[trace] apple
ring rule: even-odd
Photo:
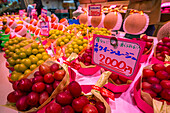
[[[156,73],[156,77],[161,80],[169,79],[169,76],[167,72],[165,71],[159,71]]]
[[[52,74],[53,73],[48,73],[44,75],[44,81],[47,83],[53,83],[54,82],[54,78]]]
[[[153,77],[155,76],[155,72],[153,70],[147,69],[143,69],[143,76],[144,78]]]
[[[45,84],[42,82],[39,82],[35,83],[32,87],[32,91],[38,92],[39,93],[44,91],[45,89]]]
[[[65,70],[61,69],[63,70],[59,70],[54,73],[54,76],[55,80],[61,81],[64,77],[65,75]]]
[[[109,78],[110,78],[114,81],[118,78],[118,74],[112,73]]]
[[[162,91],[162,86],[159,84],[153,84],[152,83],[151,88],[154,92],[159,93]]]
[[[43,75],[44,75],[51,72],[50,67],[49,66],[45,64],[41,64],[39,67],[39,72]]]
[[[160,83],[160,80],[158,78],[154,77],[150,77],[146,80],[151,84],[155,84],[153,83],[158,84]]]
[[[55,103],[52,103],[48,104],[45,110],[45,113],[60,113],[62,109],[61,106],[62,105],[58,105],[60,104],[53,102]]]
[[[170,89],[170,80],[162,80],[160,83],[161,86],[165,89]]]
[[[170,89],[164,89],[161,93],[161,97],[167,100],[168,101],[170,101]]]
[[[151,88],[151,84],[147,82],[142,82],[142,88],[145,89],[150,89]]]
[[[97,109],[94,105],[88,104],[83,107],[83,112],[81,113],[98,113],[98,110]]]
[[[157,72],[163,70],[165,70],[165,66],[161,64],[157,63],[155,65],[154,63],[152,67],[153,71]]]
[[[81,86],[75,81],[71,81],[73,82],[69,83],[68,88],[70,92],[73,97],[79,97],[80,96],[82,91]],[[76,89],[76,90],[75,91],[75,89]]]
[[[157,94],[153,91],[150,89],[143,89],[143,92],[149,93],[151,96],[152,98],[153,96],[153,98],[157,96]]]
[[[55,63],[51,65],[50,68],[51,72],[57,72],[55,71],[59,70],[59,65],[56,63]]]

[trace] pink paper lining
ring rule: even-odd
[[[117,13],[118,17],[117,22],[114,28],[112,29],[115,30],[119,30],[121,28],[122,22],[122,16],[118,11]]]
[[[141,76],[136,82],[134,85],[134,98],[138,107],[143,111],[146,113],[153,113],[153,108],[144,101],[141,97],[141,89],[137,89],[137,85],[140,83],[141,79]]]

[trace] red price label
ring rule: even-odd
[[[101,12],[101,5],[89,5],[88,14],[90,16],[100,16]]]
[[[93,50],[92,57],[93,63],[98,65],[109,70],[114,72],[120,75],[126,76],[131,78],[135,73],[136,75],[137,71],[139,65],[140,59],[144,49],[145,45],[145,43],[141,41],[131,40],[127,39],[113,38],[110,36],[108,36],[94,35],[93,46]]]
[[[40,21],[41,29],[40,31],[41,35],[48,36],[49,36],[49,22],[42,21],[41,23]]]

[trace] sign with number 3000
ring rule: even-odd
[[[144,49],[145,45],[145,43],[141,41],[131,40],[127,39],[124,39],[108,36],[94,35],[93,50],[92,57],[93,63],[98,65],[102,67],[118,74],[121,75],[125,76],[129,78],[133,78],[133,75],[137,73],[137,70],[139,65],[140,59]]]

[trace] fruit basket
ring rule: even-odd
[[[104,80],[106,79],[99,79],[98,81],[93,88],[94,89],[90,89],[93,87],[84,86],[84,88],[81,87],[78,82],[74,81],[70,82],[66,88],[62,91],[57,94],[53,101],[52,101],[47,105],[37,112],[38,113],[45,113],[43,112],[49,113],[53,111],[58,112],[67,112],[71,113],[78,112],[86,112],[90,111],[104,113],[111,113],[111,109],[109,105],[109,103],[107,103],[107,100],[108,98],[105,100],[103,93],[99,93],[101,92],[96,90],[95,87],[99,89],[101,88],[106,81]],[[106,72],[101,75],[102,76],[109,76],[110,72]],[[55,109],[52,109],[52,106],[56,106]],[[91,94],[85,94],[84,91],[89,93]],[[112,100],[114,98],[113,94],[112,96]],[[76,88],[77,90],[74,89]],[[68,101],[63,101],[66,100]],[[88,105],[88,109],[87,107]]]
[[[158,63],[154,63],[156,64],[149,65],[145,67],[144,67],[142,75],[137,81],[135,84],[134,89],[134,97],[138,107],[143,111],[147,113],[160,112],[162,111],[162,108],[164,108],[164,112],[168,111],[169,110],[170,98],[169,90],[170,84],[170,80],[169,71],[170,65],[166,67],[163,65]],[[169,105],[166,105],[167,104]]]
[[[154,50],[154,57],[158,59],[159,60],[164,62],[165,60],[166,55],[169,56],[170,56],[170,38],[169,37],[166,37],[162,38],[162,39],[157,45]]]
[[[40,109],[44,106],[51,101],[51,99],[55,97],[57,93],[64,89],[65,85],[67,85],[69,81],[69,74],[68,69],[66,65],[62,65],[56,61],[54,61],[51,59],[50,59],[38,67],[37,69],[33,70],[30,74],[26,76],[22,79],[13,83],[13,87],[14,91],[9,94],[7,98],[8,101],[6,105],[3,106],[22,112],[34,112]],[[54,73],[54,77],[53,75],[52,73]]]

